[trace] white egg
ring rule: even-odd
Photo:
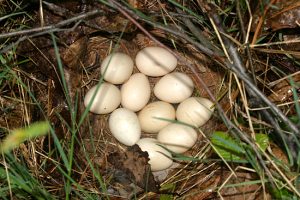
[[[179,104],[177,109],[176,112],[176,116],[177,120],[181,121],[196,127],[199,127],[206,123],[211,117],[213,113],[214,109],[213,104],[209,99],[200,97],[190,97],[184,101]]]
[[[120,104],[121,100],[121,93],[120,91],[115,85],[108,83],[103,82],[100,86],[95,96],[93,103],[91,104],[90,111],[91,112],[98,114],[106,114],[111,112],[117,108]],[[94,94],[95,94],[97,88],[97,84],[88,91],[86,95],[85,94],[84,103],[85,107],[87,107],[91,101]]]
[[[159,132],[156,139],[170,150],[176,153],[183,153],[187,151],[189,149],[196,143],[197,139],[197,134],[195,130],[189,126],[176,123],[172,123],[164,128]]]
[[[125,108],[119,108],[112,112],[109,118],[109,128],[113,136],[121,143],[125,145],[130,146],[134,145],[140,138],[141,134],[141,130],[137,116],[135,113]]]
[[[121,88],[121,102],[122,106],[135,112],[141,110],[148,102],[150,98],[151,93],[149,79],[148,81],[148,77],[141,73],[136,73],[129,78],[129,80],[124,83]]]
[[[169,124],[170,124],[172,120],[175,120],[175,111],[174,107],[170,104],[166,102],[161,101],[157,101],[151,103],[147,105],[139,112],[138,116],[142,131],[144,131],[148,133],[157,133],[163,128]]]
[[[142,149],[140,150],[145,151],[148,153],[149,157],[149,163],[151,167],[151,171],[158,171],[163,170],[169,168],[172,164],[173,162],[171,154],[165,149],[162,147],[157,144],[159,144],[157,140],[152,138],[141,138],[137,143],[137,145]]]
[[[168,74],[161,78],[156,84],[154,88],[154,93],[157,98],[163,101],[165,101],[171,103],[179,103],[191,96],[193,92],[194,86],[192,79],[187,75],[183,73],[179,72],[175,72]]]
[[[176,68],[177,62],[177,61],[176,57],[167,50],[163,48],[159,47],[155,47],[151,46],[153,47],[147,47],[141,50],[137,53],[135,61],[136,65],[140,72],[144,73],[146,75],[155,77],[162,76],[172,71]]]
[[[133,60],[126,54],[118,52],[117,53],[113,53],[107,56],[103,61],[101,65],[101,74],[104,75],[104,80],[114,84],[121,84],[125,82],[129,78],[132,73],[134,64]]]

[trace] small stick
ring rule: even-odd
[[[53,32],[53,29],[56,29],[67,25],[73,22],[76,22],[83,19],[100,14],[103,12],[99,10],[92,10],[94,11],[87,12],[71,18],[66,20],[64,20],[56,24],[42,27],[35,28],[24,30],[12,32],[4,33],[0,34],[0,39],[17,36],[23,35],[27,35],[35,33],[40,33],[45,34],[51,32]]]

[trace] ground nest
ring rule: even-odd
[[[87,120],[82,127],[83,132],[79,133],[85,148],[78,148],[78,155],[86,155],[81,151],[86,151],[91,157],[91,161],[101,169],[100,173],[104,179],[114,178],[110,183],[112,195],[132,195],[137,188],[135,187],[140,187],[142,191],[146,190],[154,192],[158,192],[158,185],[164,181],[169,181],[180,180],[177,184],[186,184],[193,178],[195,171],[199,170],[199,166],[186,162],[182,162],[178,161],[172,168],[158,173],[154,173],[156,182],[149,182],[150,172],[146,170],[147,160],[147,155],[142,156],[141,150],[134,148],[128,148],[121,144],[112,136],[108,127],[108,119],[109,115],[97,115],[89,113]],[[217,96],[222,77],[222,70],[218,67],[209,68],[204,65],[211,63],[205,56],[195,51],[190,51],[181,47],[180,50],[173,49],[182,59],[179,63],[175,71],[183,72],[187,74],[195,80],[194,76],[200,76],[209,83],[208,85],[213,94]],[[85,62],[84,66],[93,66],[93,67],[84,68],[85,73],[81,75],[80,93],[84,95],[88,88],[98,83],[100,75],[100,62],[112,51],[112,47],[116,46],[116,41],[111,39],[99,36],[100,37],[93,37],[87,40]],[[122,52],[127,54],[134,58],[138,51],[147,46],[152,46],[156,44],[140,32],[130,40],[121,39],[119,46],[115,51]],[[206,157],[201,152],[207,148],[207,140],[205,135],[208,135],[220,125],[217,117],[210,120],[207,124],[202,127],[196,144],[193,149],[184,154],[187,156],[196,157]],[[193,96],[199,96],[208,97],[206,91],[197,83]],[[199,69],[199,74],[195,75],[185,64],[187,61]],[[153,78],[149,77],[152,89],[159,78]],[[151,134],[143,133],[141,137],[155,137],[157,134]],[[158,99],[152,93],[151,98],[149,103]],[[92,172],[87,170],[85,176],[91,176]],[[79,160],[85,161],[85,158],[79,156]],[[134,66],[134,73],[139,71]],[[82,103],[79,109],[84,110]],[[84,161],[83,166],[88,165]],[[205,170],[201,174],[207,174]],[[197,56],[197,62],[194,61]],[[189,184],[189,187],[195,187]],[[139,157],[143,157],[142,161]],[[78,45],[75,42],[74,46]],[[199,59],[202,61],[200,64]]]
[[[127,148],[122,145],[117,141],[114,138],[111,134],[108,127],[108,119],[109,115],[99,115],[89,114],[88,118],[90,119],[89,128],[93,131],[92,140],[98,142],[94,145],[97,153],[93,155],[97,164],[106,170],[115,168],[114,163],[107,162],[107,158],[114,159],[110,157],[112,153],[118,152],[117,155],[119,155],[120,151],[126,154]],[[120,41],[120,47],[116,50],[127,54],[134,58],[137,52],[144,47],[155,44],[142,34],[138,34],[136,37],[129,41],[123,40]],[[198,143],[185,155],[190,156],[197,156],[203,147],[207,148],[207,142],[204,135],[208,134],[215,130],[219,123],[217,118],[214,118],[201,128],[203,132],[204,136],[199,133]],[[91,38],[87,46],[90,57],[88,55],[88,61],[92,56],[92,52],[99,52],[103,51],[104,55],[99,55],[101,61],[108,53],[113,42],[112,40],[104,38],[94,37],[96,38]],[[199,74],[206,80],[211,80],[209,86],[216,96],[217,90],[222,78],[221,72],[215,67],[214,71],[209,68],[204,67],[202,64],[198,64],[199,68]],[[159,173],[155,173],[158,182],[164,180],[168,177],[172,179],[182,177],[186,177],[181,180],[183,183],[191,178],[186,178],[193,174],[192,170],[185,170],[181,168],[187,163],[181,163],[181,165],[176,165],[173,170],[169,170]],[[187,54],[184,52],[174,50],[183,60],[178,65],[175,71],[185,72],[191,77],[195,76],[191,71],[184,63],[187,62],[193,63],[194,58],[194,54],[198,54],[197,57],[201,56],[203,61],[205,61],[205,57],[196,52]],[[114,170],[123,170],[123,173],[128,173],[127,170],[130,170],[134,174],[139,173],[140,178],[148,178],[147,171],[140,172],[135,167],[141,168],[143,165],[138,165],[133,161],[119,168],[118,167]],[[90,87],[96,83],[97,78],[100,74],[100,70],[99,67],[90,71],[90,76],[83,76],[84,83],[88,82],[91,84],[86,84],[86,87]],[[194,95],[207,97],[206,93],[198,84],[194,94]],[[90,134],[83,136],[84,143],[88,149],[89,144],[91,144]],[[149,77],[152,89],[159,78],[153,78]],[[143,133],[141,137],[155,137],[157,134],[151,134]],[[157,100],[155,96],[152,93],[150,102]],[[122,159],[134,159],[130,156],[126,156]],[[174,172],[178,170],[182,171],[178,174],[174,173]],[[171,171],[173,171],[174,177],[171,178]],[[144,43],[140,43],[141,39],[143,39]],[[138,72],[135,66],[134,72]],[[100,40],[103,43],[97,44]],[[187,165],[186,167],[190,168],[193,167]],[[104,49],[108,50],[105,53]]]
[[[31,175],[49,193],[58,199],[84,199],[88,198],[127,199],[210,199],[272,199],[265,183],[274,182],[280,186],[282,180],[294,180],[294,174],[282,166],[288,163],[288,155],[292,160],[295,153],[290,155],[280,148],[280,143],[275,138],[273,142],[266,141],[266,148],[257,148],[254,133],[273,133],[274,124],[265,119],[263,114],[256,114],[255,108],[270,105],[261,103],[247,85],[242,82],[243,78],[232,65],[235,61],[229,50],[222,52],[222,44],[216,45],[221,36],[213,33],[213,27],[206,24],[214,18],[200,19],[187,10],[174,7],[175,3],[155,1],[129,1],[127,6],[112,0],[114,7],[92,1],[69,1],[58,3],[45,2],[41,5],[33,1],[27,5],[21,2],[31,17],[17,18],[15,23],[7,22],[3,26],[2,32],[14,32],[18,22],[32,28],[32,32],[13,35],[3,42],[3,54],[1,58],[3,66],[10,66],[0,71],[4,78],[0,83],[1,96],[0,139],[4,138],[11,130],[29,125],[33,122],[47,120],[52,124],[54,136],[50,134],[27,141],[12,151],[17,163],[21,163],[28,168]],[[120,144],[112,135],[108,127],[108,115],[97,115],[87,111],[83,104],[84,94],[101,80],[101,61],[112,52],[124,52],[134,59],[138,51],[145,47],[163,45],[170,49],[179,59],[175,71],[183,72],[193,79],[195,88],[192,96],[197,96],[209,98],[214,97],[219,107],[208,122],[197,130],[198,136],[196,144],[188,151],[182,155],[177,155],[171,168],[158,172],[150,172],[148,154],[144,152],[136,145],[129,147]],[[246,71],[257,75],[254,82],[274,104],[282,104],[281,109],[287,115],[297,115],[297,109],[288,102],[293,101],[292,87],[289,80],[272,72],[267,75],[267,60],[259,49],[260,53],[253,53],[253,58],[256,68],[252,70],[246,55],[241,60],[247,63]],[[227,133],[236,128],[244,134],[239,141],[240,146],[230,140],[224,142],[230,147],[224,151],[231,155],[233,146],[252,148],[251,153],[237,158],[243,161],[247,158],[249,162],[232,163],[220,156],[212,146],[211,135],[217,131]],[[199,26],[207,43],[203,42],[203,38],[185,37],[181,27],[177,33],[163,28],[158,22],[170,23],[172,28],[183,26],[179,19],[183,16],[191,21],[184,21],[193,33],[190,23],[200,20]],[[24,195],[21,191],[17,199],[26,196],[33,199],[47,195],[34,187],[31,194],[27,189]],[[203,6],[203,15],[211,12],[211,4],[201,2],[185,5],[196,11],[199,5]],[[151,19],[139,17],[131,18],[134,14],[128,11],[130,7],[151,14]],[[148,77],[151,85],[151,97],[149,103],[157,100],[153,93],[153,87],[160,78]],[[0,194],[10,197],[18,190],[4,183],[2,187],[9,188]],[[288,69],[290,74],[295,73],[293,79],[297,84],[300,78],[296,68],[289,65]],[[242,34],[224,36],[238,44]],[[8,158],[3,155],[0,164],[7,169]],[[247,50],[240,44],[239,54],[248,55]],[[261,165],[262,158],[256,158],[257,152],[265,156],[266,162]],[[270,23],[269,27],[274,30],[281,29],[280,25]],[[262,180],[267,175],[269,179],[271,173],[276,181]],[[13,6],[6,1],[3,8],[9,10]],[[203,46],[192,43],[190,39],[202,41]],[[156,134],[142,133],[142,137],[155,137]],[[255,29],[251,26],[253,39],[258,37]],[[233,19],[224,23],[233,25],[237,22]],[[271,51],[270,62],[277,62]],[[288,185],[288,191],[297,191],[294,187]],[[0,179],[6,175],[0,168]],[[297,149],[294,143],[289,143],[293,150]],[[224,122],[225,115],[232,124]],[[286,171],[286,176],[281,175],[280,170]],[[214,56],[209,56],[209,51],[214,51]],[[134,65],[134,73],[140,72]],[[254,168],[258,162],[262,168]],[[270,173],[258,171],[270,169]],[[252,144],[246,143],[250,137]],[[227,7],[224,2],[220,7]],[[228,48],[231,43],[225,42]],[[233,60],[225,60],[231,56]],[[28,10],[28,5],[34,6]],[[287,141],[293,141],[288,136]],[[4,43],[15,44],[10,46]],[[39,30],[42,24],[44,28]],[[285,120],[274,120],[281,122]]]

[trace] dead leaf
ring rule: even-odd
[[[132,187],[137,186],[147,192],[157,192],[158,190],[157,186],[155,182],[153,174],[151,173],[150,166],[148,163],[149,159],[148,157],[148,153],[141,151],[138,145],[136,145],[127,148],[127,151],[123,152],[118,151],[111,154],[107,157],[108,162],[112,165],[109,170],[113,172],[113,177],[114,185],[122,185],[123,189],[129,192],[134,192]],[[129,194],[125,196],[130,196],[133,194]]]
[[[261,19],[265,21],[263,22],[264,26],[263,25],[264,30],[271,29],[274,31],[286,28],[295,28],[299,27],[300,19],[300,4],[299,0],[275,0],[271,6],[270,2],[266,1],[263,5],[258,5],[254,12],[253,17],[253,22],[251,27],[251,31],[255,31]],[[265,7],[261,10],[260,8],[261,6]]]
[[[287,156],[283,151],[283,150],[276,145],[277,144],[271,143],[270,147],[273,155],[274,155],[274,157],[282,162],[283,162],[283,164],[289,165],[289,161]]]
[[[270,15],[266,17],[266,25],[275,31],[280,29],[289,28],[294,28],[299,27],[300,19],[300,4],[299,0],[289,0],[287,1],[281,1],[277,4],[276,5],[281,9],[277,11],[277,12],[273,10],[274,14],[270,12]]]
[[[271,95],[268,96],[268,97],[271,101],[279,103],[284,102],[288,100],[292,100],[293,99],[289,99],[293,97],[292,87],[290,83],[289,79],[284,79],[276,84],[272,90],[273,91]],[[294,82],[299,84],[300,82],[300,74],[296,74],[296,75],[292,77]]]
[[[263,193],[261,184],[244,184],[243,186],[243,183],[255,180],[257,179],[254,174],[253,174],[249,172],[236,172],[237,177],[233,176],[232,176],[226,185],[232,184],[236,184],[236,186],[229,187],[225,187],[221,189],[220,193],[224,199],[228,200],[245,199],[250,200],[271,199],[269,195],[267,193],[263,199]]]
[[[220,176],[215,176],[213,177],[202,184],[201,185],[199,188],[194,189],[190,192],[192,195],[187,198],[189,200],[204,200],[210,198],[208,197],[212,198],[213,194],[213,193],[212,189],[211,191],[207,190],[208,191],[198,192],[198,191],[205,188],[214,188],[218,185],[220,180]],[[194,194],[193,193],[194,191]]]

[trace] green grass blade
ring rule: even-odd
[[[3,183],[7,182],[7,187],[12,190],[13,194],[15,193],[17,194],[19,198],[26,199],[30,196],[34,198],[35,199],[48,200],[56,199],[51,195],[50,195],[46,189],[43,186],[29,171],[23,164],[16,161],[10,153],[6,154],[6,159],[9,166],[9,167],[6,172],[5,168],[0,167],[0,182]]]
[[[223,132],[218,131],[214,132],[211,138],[212,145],[213,145],[215,150],[218,154],[220,156],[225,160],[230,160],[228,161],[235,160],[240,160],[243,156],[245,152],[245,149],[244,149],[231,137],[226,133],[224,132]]]
[[[0,152],[7,153],[13,149],[17,147],[22,143],[27,140],[29,140],[35,137],[44,135],[48,133],[50,129],[50,125],[49,122],[45,121],[43,122],[37,122],[32,124],[26,128],[17,129],[11,132],[4,140],[0,145]]]

